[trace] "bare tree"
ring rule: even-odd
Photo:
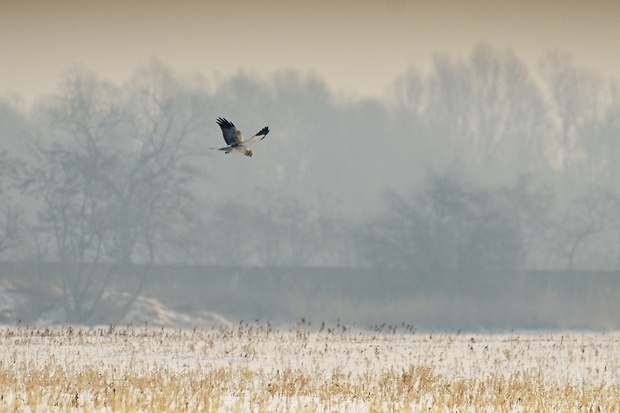
[[[426,139],[444,143],[436,146],[442,153],[436,154],[441,168],[456,162],[461,164],[480,181],[496,184],[507,179],[514,179],[520,174],[538,172],[547,165],[545,141],[548,125],[545,103],[539,90],[524,64],[510,51],[498,51],[485,44],[478,45],[467,59],[453,59],[446,55],[436,55],[433,71],[426,81],[424,115],[428,123]],[[489,168],[497,172],[488,175]]]
[[[370,264],[380,267],[398,267],[411,270],[420,281],[435,285],[460,285],[459,279],[494,274],[508,274],[522,267],[522,245],[517,221],[511,217],[502,203],[497,201],[498,194],[472,186],[452,173],[437,174],[433,173],[429,177],[424,190],[410,199],[394,193],[388,197],[387,210],[384,216],[362,232],[360,238],[361,252]]]
[[[620,225],[620,201],[617,196],[607,190],[593,188],[560,210],[546,235],[546,243],[545,248],[549,255],[549,267],[556,269],[576,270],[603,269],[616,269],[618,258],[617,238]]]
[[[205,231],[206,239],[201,243],[206,245],[205,261],[221,265],[272,266],[350,266],[354,260],[348,234],[348,222],[335,216],[327,216],[317,209],[313,209],[296,199],[263,196],[260,201],[254,204],[246,204],[239,202],[223,202],[215,203],[208,225],[209,231]]]
[[[253,229],[258,240],[256,247],[261,264],[272,266],[296,266],[321,265],[321,254],[328,246],[330,238],[320,218],[320,213],[313,211],[294,199],[281,199],[272,203],[272,207],[262,207],[256,211]]]
[[[539,186],[532,175],[521,175],[515,183],[501,187],[494,191],[497,207],[502,209],[516,224],[520,235],[523,256],[519,259],[527,269],[545,268],[544,262],[546,258],[544,252],[547,241],[547,237],[553,227],[553,221],[551,217],[555,199],[553,189],[547,186]]]
[[[592,187],[604,185],[617,188],[616,161],[618,152],[617,135],[620,128],[620,100],[618,96],[618,86],[613,82],[607,82],[595,74],[576,66],[571,56],[557,52],[553,52],[546,55],[541,61],[541,69],[550,101],[550,113],[555,125],[548,138],[553,142],[554,154],[554,166],[558,171],[559,183],[565,202],[579,196],[580,192],[589,191]]]
[[[60,93],[42,108],[44,126],[37,144],[36,158],[30,175],[31,193],[41,204],[39,215],[39,232],[48,237],[54,246],[52,259],[61,263],[63,304],[69,320],[83,322],[93,320],[106,291],[117,276],[126,273],[133,262],[145,264],[129,290],[130,294],[117,308],[116,316],[121,318],[140,292],[148,267],[163,256],[163,245],[172,239],[175,232],[184,230],[192,199],[189,187],[197,172],[188,158],[196,152],[191,143],[204,125],[204,100],[160,65],[152,64],[137,75],[123,90],[79,71],[68,76]]]
[[[594,180],[601,185],[604,185],[616,194],[620,196],[620,180],[617,179],[620,174],[620,163],[617,161],[620,157],[620,128],[620,85],[616,84],[609,85],[610,95],[610,100],[599,123],[595,131],[595,141],[594,150],[590,151],[592,169],[597,171],[601,170],[600,174],[591,174]]]
[[[18,160],[10,158],[5,150],[0,153],[0,253],[15,248],[20,245],[22,240],[23,220],[23,216],[12,195],[16,190],[16,187],[23,172],[23,164]]]
[[[25,166],[23,159],[23,147],[22,142],[29,137],[31,126],[25,116],[20,113],[14,102],[0,100],[0,152],[0,253],[7,254],[10,250],[14,257],[19,255],[20,251],[19,247],[24,245],[26,218],[25,207],[21,198],[22,182],[24,178]]]

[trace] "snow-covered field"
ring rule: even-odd
[[[61,327],[49,328],[5,327],[0,330],[0,411],[230,411],[234,412],[293,411],[305,412],[324,411],[491,411],[620,411],[620,333],[565,332],[561,333],[454,334],[419,332],[405,326],[374,331],[360,331],[341,326],[317,328],[301,324],[290,328],[275,328],[267,324],[241,324],[199,329],[174,329],[145,327]]]

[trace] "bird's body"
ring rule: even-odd
[[[247,140],[244,140],[241,131],[238,130],[233,123],[223,118],[218,118],[217,123],[221,128],[225,142],[228,146],[220,148],[210,148],[216,150],[223,151],[227,154],[232,153],[239,153],[251,157],[253,153],[250,146],[259,141],[265,138],[265,137],[269,132],[269,127],[265,127],[256,134]]]

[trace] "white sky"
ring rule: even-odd
[[[572,54],[578,64],[606,76],[620,78],[620,0],[474,1],[363,0],[331,1],[274,0],[268,1],[229,1],[93,0],[32,1],[0,0],[0,97],[15,94],[29,101],[56,89],[63,71],[76,64],[114,82],[122,82],[151,57],[157,57],[181,73],[200,72],[209,78],[226,77],[241,70],[262,75],[283,69],[293,68],[322,77],[336,90],[351,96],[381,96],[393,79],[412,65],[424,71],[430,67],[433,52],[445,51],[455,55],[468,55],[477,43],[484,41],[497,48],[511,48],[535,69],[536,62],[545,52],[556,49]]]

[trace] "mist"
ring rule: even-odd
[[[435,53],[430,71],[413,66],[393,79],[385,98],[347,97],[336,92],[318,75],[308,75],[292,69],[261,76],[248,71],[214,81],[197,74],[177,73],[164,60],[150,59],[119,85],[81,68],[69,69],[58,81],[58,89],[25,109],[7,99],[0,103],[0,137],[2,141],[0,185],[0,246],[5,288],[36,298],[23,304],[7,305],[5,322],[59,313],[58,322],[97,323],[119,322],[141,294],[155,296],[171,308],[196,314],[206,310],[244,319],[343,321],[365,325],[404,322],[428,328],[617,328],[620,257],[620,100],[618,84],[576,64],[571,56],[554,50],[542,56],[535,71],[510,49],[497,49],[483,42],[463,56]],[[229,118],[248,138],[266,125],[272,129],[267,138],[254,146],[252,158],[212,151],[223,144],[217,117]]]

